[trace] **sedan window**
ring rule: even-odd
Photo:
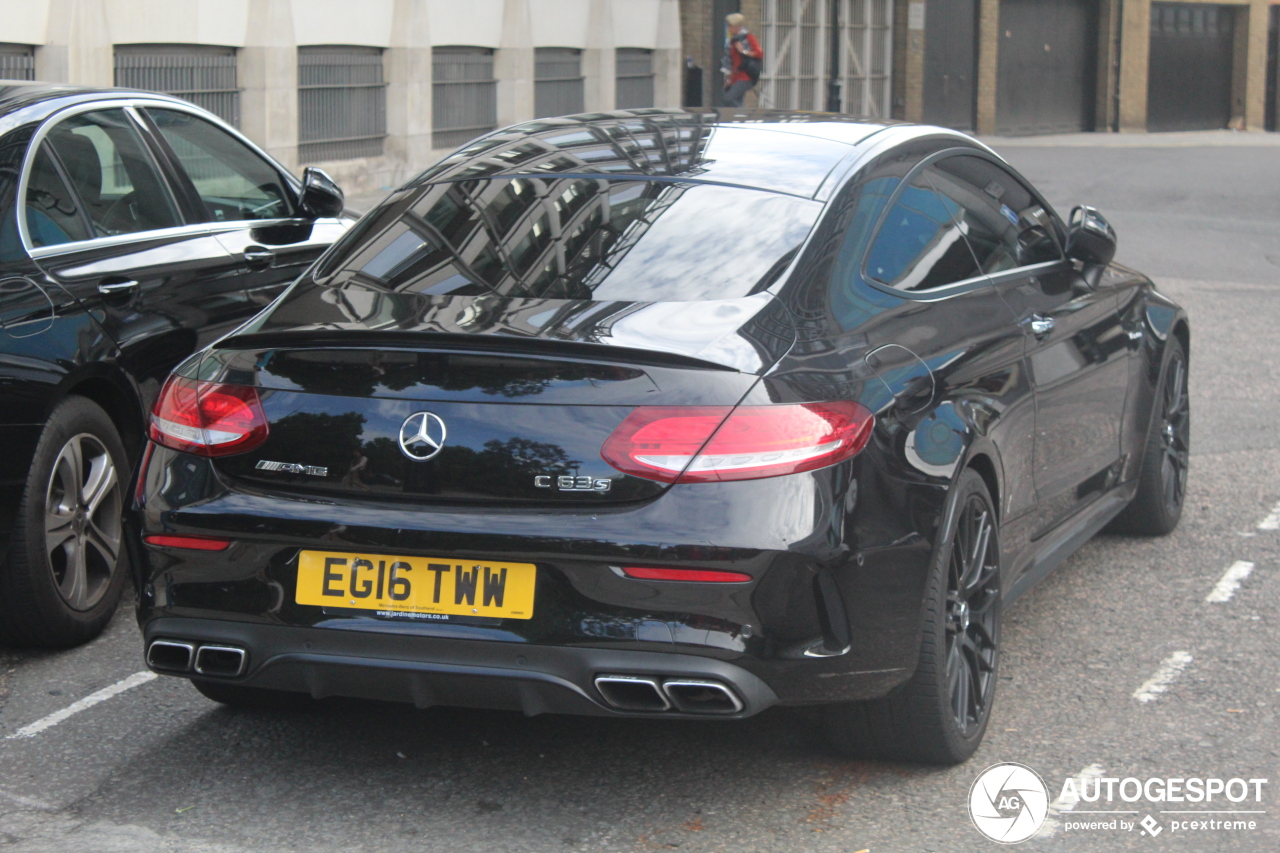
[[[872,279],[901,290],[924,291],[976,277],[982,274],[965,238],[966,226],[960,218],[962,208],[958,202],[937,185],[930,170],[925,169],[905,188],[884,218],[867,257],[866,272]]]
[[[49,152],[49,145],[44,143],[36,155],[28,181],[25,207],[26,225],[33,249],[76,241],[90,239],[90,232],[77,200],[60,175]]]
[[[208,121],[186,112],[149,108],[146,112],[185,169],[208,212],[209,218],[216,221],[236,221],[286,218],[291,215],[290,196],[278,171],[259,155],[232,135]]]
[[[122,110],[116,109],[79,114],[60,122],[47,136],[48,143],[79,198],[97,237],[134,233],[182,225],[172,200],[138,133]],[[84,238],[67,232],[70,239]]]

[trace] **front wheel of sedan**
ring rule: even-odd
[[[105,411],[88,399],[71,396],[59,404],[51,415],[39,440],[18,512],[7,564],[0,572],[0,639],[19,645],[65,648],[83,643],[99,635],[114,614],[126,581],[122,551],[122,516],[129,473],[125,452],[117,431]]]
[[[1190,422],[1187,358],[1181,342],[1172,336],[1167,345],[1169,349],[1162,385],[1154,403],[1155,408],[1141,468],[1137,493],[1132,501],[1110,526],[1113,531],[1151,536],[1162,536],[1171,533],[1178,525],[1184,504],[1189,464]]]
[[[850,756],[938,764],[955,764],[967,760],[983,740],[996,687],[1001,617],[998,524],[990,495],[980,474],[967,469],[957,482],[950,525],[935,557],[925,601],[924,626],[917,668],[911,680],[882,700],[834,705],[827,709],[828,734],[837,750]]]

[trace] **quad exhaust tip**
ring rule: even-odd
[[[168,639],[154,640],[147,649],[146,661],[149,667],[160,672],[183,673],[194,672],[202,676],[231,678],[238,677],[246,670],[247,654],[243,648],[213,644],[202,645],[192,642]]]
[[[732,714],[741,712],[745,706],[733,690],[723,683],[712,679],[686,678],[662,679],[656,676],[601,675],[595,678],[596,688],[609,705],[619,710],[634,712],[664,712],[673,710],[689,714]]]

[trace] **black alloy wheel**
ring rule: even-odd
[[[826,718],[828,735],[837,751],[854,757],[953,765],[967,760],[981,743],[991,712],[997,682],[1001,616],[1001,579],[998,517],[984,479],[973,469],[965,469],[956,480],[948,513],[949,525],[938,546],[925,596],[924,624],[917,667],[910,680],[882,699],[828,706]]]
[[[971,494],[960,512],[949,562],[946,617],[946,675],[952,715],[961,734],[967,737],[985,722],[993,692],[995,668],[998,650],[999,562],[993,512],[982,495]]]
[[[1133,500],[1111,525],[1112,531],[1153,536],[1167,535],[1177,528],[1185,501],[1190,459],[1190,406],[1188,386],[1188,359],[1181,343],[1175,336],[1168,340],[1163,380],[1153,405],[1154,409],[1136,494]]]

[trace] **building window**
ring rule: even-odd
[[[496,83],[493,70],[493,51],[487,48],[450,46],[433,48],[433,148],[454,148],[497,127],[496,94]]]
[[[577,49],[549,47],[535,49],[535,117],[560,116],[584,112],[584,80],[581,69],[581,51]]]
[[[654,79],[651,49],[617,48],[616,53],[616,105],[618,109],[649,108],[654,107]]]
[[[239,126],[240,93],[237,83],[236,51],[232,47],[179,44],[116,45],[114,60],[115,86],[167,93],[182,98],[210,112],[234,126]]]
[[[377,48],[346,46],[298,47],[299,160],[309,162],[375,157],[383,155],[386,133],[386,85],[384,81],[382,49]]]
[[[35,80],[33,47],[26,45],[0,43],[0,79],[15,80]]]

